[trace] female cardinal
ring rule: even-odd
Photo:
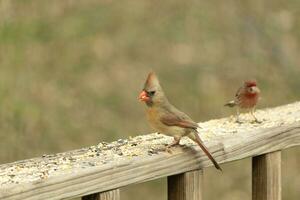
[[[259,99],[260,91],[258,87],[257,86],[257,82],[254,80],[248,80],[246,81],[245,81],[243,86],[239,88],[237,92],[236,91],[235,99],[225,104],[225,106],[227,106],[232,107],[237,106],[237,115],[236,120],[239,124],[240,123],[239,116],[239,108],[246,109],[250,109],[250,113],[253,117],[255,121],[260,123],[260,122],[256,117],[254,114],[255,108],[256,105]]]
[[[151,126],[159,132],[174,138],[173,142],[167,146],[167,149],[175,145],[179,144],[180,140],[184,135],[196,142],[212,162],[217,169],[222,170],[218,163],[217,163],[201,140],[198,134],[197,128],[200,127],[190,117],[173,106],[169,102],[163,91],[155,74],[152,71],[148,76],[143,89],[139,96],[140,101],[146,102],[147,107],[146,112],[148,120]]]

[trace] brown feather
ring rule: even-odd
[[[178,126],[183,128],[187,128],[196,129],[199,127],[198,124],[192,121],[190,121],[182,119],[179,117],[175,115],[169,115],[171,114],[167,115],[166,115],[160,118],[161,122],[166,125],[169,126]]]
[[[236,97],[235,101],[238,106],[242,108],[250,108],[254,107],[257,103],[258,102],[259,94],[257,93],[249,93],[247,89],[247,88],[243,87],[245,88],[240,89],[236,96]]]
[[[256,81],[245,81],[244,85],[238,89],[236,93],[235,98],[233,101],[235,105],[239,106],[241,108],[250,108],[254,107],[257,103],[259,98],[259,92],[251,93],[247,90],[252,87],[257,87]],[[224,105],[230,105],[228,104],[230,103],[226,104]],[[232,105],[231,107],[233,107]]]
[[[191,139],[199,145],[199,146],[207,156],[212,162],[217,169],[221,171],[222,171],[221,167],[219,165],[213,157],[207,148],[203,143],[203,142],[199,136],[197,132],[194,132],[194,137],[190,136],[188,137]]]
[[[171,104],[170,104],[163,91],[155,74],[151,72],[148,76],[143,89],[146,93],[153,94],[148,96],[149,100],[145,102],[147,106],[146,113],[149,122],[151,126],[159,132],[166,135],[174,137],[174,141],[177,142],[173,144],[178,144],[181,138],[185,136],[189,136],[192,132],[196,132],[198,127],[199,127],[197,123],[192,120],[189,116],[179,110]],[[201,148],[218,169],[220,168],[207,149],[198,139],[195,140]]]

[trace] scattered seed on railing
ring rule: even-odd
[[[148,135],[132,137],[125,139],[120,139],[111,143],[103,142],[91,147],[59,154],[46,155],[45,154],[38,158],[2,165],[0,168],[0,186],[37,181],[61,174],[72,173],[78,169],[95,167],[101,165],[109,164],[116,161],[124,159],[128,160],[133,159],[137,156],[153,156],[154,154],[165,153],[165,145],[171,143],[173,139],[161,134],[154,133]],[[247,114],[242,114],[241,117],[242,124],[235,123],[235,117],[233,116],[226,118],[199,123],[199,131],[201,136],[204,141],[208,141],[212,140],[217,141],[221,138],[229,135],[242,134],[264,128],[269,128],[288,125],[300,121],[300,102],[291,104],[271,109],[259,110],[256,113],[257,118],[263,123],[251,123],[252,117]],[[195,145],[193,142],[186,138],[182,138],[181,144],[186,146]]]

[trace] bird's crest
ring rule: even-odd
[[[246,80],[244,83],[244,84],[246,87],[250,87],[257,86],[257,84],[256,80]]]
[[[148,76],[144,85],[144,89],[147,90],[154,90],[161,89],[161,87],[159,83],[159,81],[155,73],[154,72],[150,72],[148,75]]]

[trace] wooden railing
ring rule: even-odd
[[[148,181],[168,176],[168,200],[197,200],[202,199],[202,169],[211,166],[211,163],[199,148],[188,139],[182,139],[182,145],[172,149],[172,154],[164,151],[165,145],[171,142],[173,139],[156,133],[127,139],[121,139],[112,143],[102,143],[91,147],[53,155],[47,155],[37,158],[8,164],[0,165],[0,199],[15,200],[27,200],[64,199],[80,197],[85,200],[99,199],[104,200],[120,200],[120,193],[119,188],[129,185]],[[289,104],[289,105],[257,111],[257,117],[264,122],[259,124],[250,122],[251,118],[242,114],[242,118],[245,122],[241,124],[235,123],[233,117],[199,123],[201,136],[208,147],[218,162],[224,163],[245,158],[252,157],[252,200],[281,200],[281,150],[300,144],[300,103]],[[222,177],[222,173],[217,170],[215,171]]]

